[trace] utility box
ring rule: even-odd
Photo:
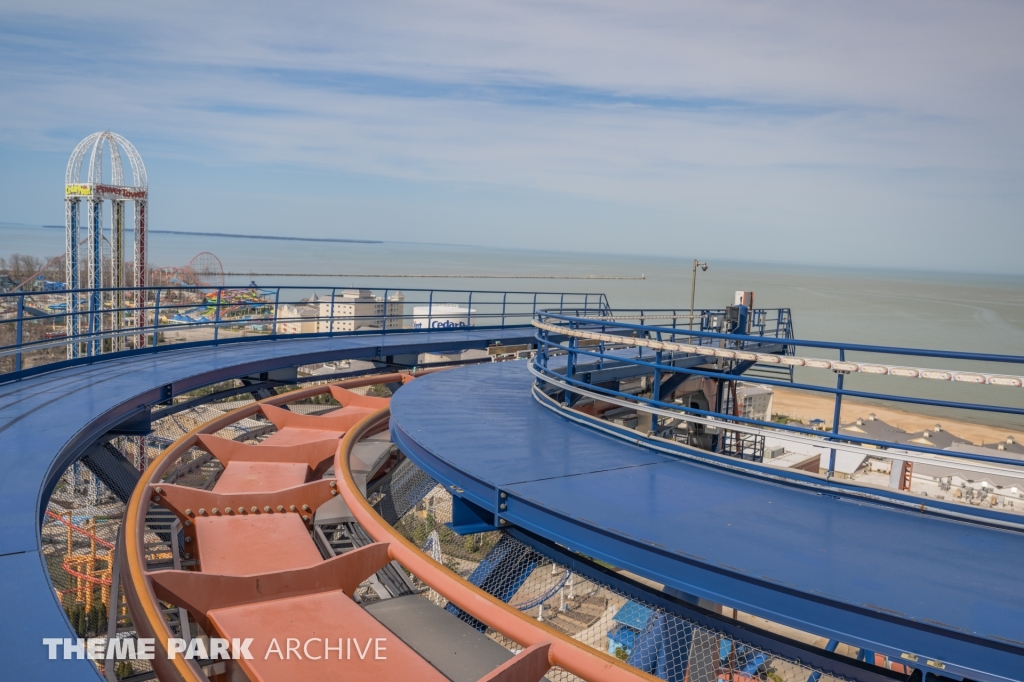
[[[754,292],[750,291],[735,291],[734,304],[736,306],[744,305],[749,309],[753,309]]]

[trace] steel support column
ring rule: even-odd
[[[80,288],[79,273],[79,259],[78,240],[81,200],[77,198],[67,198],[65,202],[66,210],[66,255],[65,259],[66,275],[65,285],[69,292],[73,292]],[[80,349],[76,341],[78,333],[78,294],[68,292],[66,304],[67,317],[65,323],[66,336],[72,341],[68,346],[68,358],[72,359],[79,356]]]
[[[88,285],[91,290],[88,299],[88,333],[90,337],[87,342],[88,355],[93,356],[98,355],[100,351],[100,342],[98,335],[102,329],[101,318],[103,306],[101,289],[103,284],[102,279],[102,200],[94,198],[88,201],[88,250],[89,254],[88,269]]]
[[[146,303],[147,269],[147,237],[148,199],[135,199],[134,204],[135,211],[134,230],[134,284],[137,289],[135,305],[136,311],[136,327],[142,330],[146,325],[146,316],[145,307]],[[145,345],[145,334],[139,334],[136,342],[140,348]],[[159,322],[154,318],[154,326]],[[154,346],[156,341],[154,334]]]
[[[124,282],[124,265],[123,261],[124,247],[124,201],[118,200],[111,200],[111,286],[115,288],[112,304],[113,311],[112,328],[115,333],[120,331],[124,326],[124,294],[123,290]],[[112,339],[112,351],[115,352],[123,349],[125,345],[123,337],[115,335]]]
[[[835,397],[833,423],[831,429],[833,434],[838,434],[840,426],[841,410],[842,393],[836,393]],[[830,450],[829,464],[827,472],[827,476],[830,480],[834,475],[836,456],[836,451],[834,448]],[[837,372],[837,390],[842,391],[844,383],[844,372]],[[839,353],[840,362],[845,360],[845,351],[840,348]]]

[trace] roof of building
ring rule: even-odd
[[[895,444],[909,444],[938,449],[948,449],[955,445],[973,445],[971,441],[958,437],[942,428],[941,424],[936,424],[934,428],[911,433],[887,423],[870,414],[867,419],[859,418],[853,422],[841,426],[839,433],[872,440],[891,442]]]
[[[974,446],[972,442],[955,436],[947,431],[943,430],[940,424],[936,424],[935,428],[925,430],[908,435],[897,440],[900,443],[907,443],[940,449],[947,449],[957,445],[969,445]]]
[[[628,601],[617,611],[613,618],[617,622],[637,630],[642,630],[645,626],[650,618],[652,612],[650,608],[634,601]]]
[[[290,304],[282,304],[281,308],[282,316],[286,318],[291,317],[315,317],[319,315],[319,311],[316,307],[306,304],[299,303],[294,305]]]
[[[982,455],[990,457],[1000,457],[1019,461],[1024,463],[1024,453],[1020,452],[994,450],[988,446],[979,446],[972,444],[958,443],[943,449],[957,452],[961,452]]]
[[[1019,454],[1024,455],[1024,444],[1016,442],[1013,436],[1007,436],[1006,440],[995,443],[987,444],[982,447],[998,451],[1002,454],[1007,453]]]
[[[760,395],[773,395],[773,390],[770,386],[764,385],[741,382],[737,384],[737,395],[749,396]]]
[[[816,453],[812,454],[786,451],[785,454],[765,460],[763,464],[784,468],[799,468],[806,467],[811,461],[820,462],[821,453]]]
[[[914,473],[938,479],[953,476],[957,476],[966,481],[985,481],[997,488],[1024,487],[1024,478],[997,474],[983,473],[961,469],[955,466],[942,466],[918,462],[914,464]],[[944,449],[953,452],[960,452],[990,456],[1004,456],[1010,459],[1020,460],[1024,465],[1024,454],[1000,452],[995,452],[990,448],[964,443],[957,443]]]
[[[840,434],[878,441],[887,441],[895,443],[902,442],[900,438],[910,435],[906,432],[879,419],[872,413],[866,419],[858,418],[853,422],[840,426]]]

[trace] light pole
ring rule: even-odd
[[[700,262],[694,258],[692,271],[691,292],[691,300],[689,322],[689,329],[691,329],[692,331],[694,314],[695,292],[695,288],[697,272],[697,268],[700,267],[702,271],[706,271],[708,267],[706,262]]]

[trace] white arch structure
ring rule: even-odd
[[[136,148],[124,137],[108,131],[89,135],[77,145],[68,162],[65,185],[66,225],[66,284],[69,290],[92,289],[85,301],[80,294],[70,293],[68,299],[68,336],[73,338],[86,332],[91,335],[83,350],[91,355],[99,353],[104,297],[101,292],[105,267],[109,269],[113,291],[112,310],[113,351],[122,348],[125,340],[117,332],[125,327],[124,298],[124,213],[126,200],[134,203],[134,286],[138,288],[134,307],[141,308],[145,300],[143,288],[146,284],[148,200],[148,180],[145,166]],[[105,266],[101,255],[103,201],[111,202],[110,233],[111,257]],[[79,233],[83,216],[84,201],[87,237],[87,283],[80,282]],[[109,184],[103,182],[103,157],[105,148],[109,151],[111,175]],[[131,183],[126,185],[121,150],[127,156],[131,171]],[[69,357],[76,357],[83,351],[79,343],[69,344]],[[135,325],[141,327],[146,321],[142,310],[134,313]],[[83,305],[87,313],[87,329],[79,329]],[[140,334],[136,343],[144,343],[144,336]],[[87,170],[86,178],[82,178],[84,164]]]

